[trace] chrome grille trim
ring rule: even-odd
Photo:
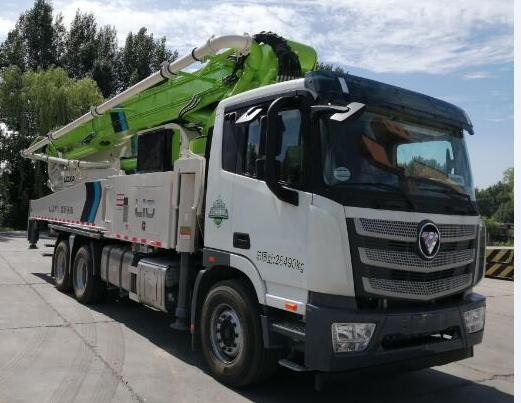
[[[418,222],[393,221],[388,220],[361,218],[354,218],[355,227],[356,231],[359,235],[406,242],[415,242],[417,238],[417,232]],[[474,239],[477,233],[477,226],[465,224],[437,224],[440,234],[441,242],[453,242]]]
[[[361,262],[368,265],[379,267],[416,272],[427,273],[459,267],[470,264],[474,261],[475,253],[475,249],[468,249],[446,252],[441,252],[433,259],[428,261],[423,259],[413,252],[409,251],[401,251],[378,249],[373,249],[358,247]]]
[[[393,280],[377,278],[372,278],[362,277],[364,287],[366,291],[377,295],[400,298],[405,298],[419,300],[430,300],[456,293],[465,289],[472,283],[472,273],[466,273],[458,276],[448,277],[443,279],[421,282],[417,281],[397,280]]]

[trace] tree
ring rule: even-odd
[[[72,78],[80,78],[91,75],[98,85],[104,97],[107,97],[114,94],[117,88],[117,79],[115,66],[118,59],[118,49],[115,29],[110,26],[101,27],[98,31],[95,16],[91,13],[82,13],[78,10],[71,24],[65,43],[65,50],[63,59],[65,67]]]
[[[0,47],[0,67],[4,67],[15,65],[23,70],[30,69],[45,69],[54,65],[56,66],[60,65],[61,54],[63,51],[63,36],[65,31],[60,14],[53,21],[53,9],[51,3],[45,0],[36,0],[32,8],[20,15],[14,29],[9,32],[6,39]]]
[[[344,75],[348,73],[342,68],[338,66],[334,66],[333,64],[324,62],[319,62],[317,68],[318,71],[329,71],[342,75]]]
[[[65,51],[63,57],[63,64],[72,78],[80,78],[91,72],[97,55],[97,25],[93,14],[83,13],[77,10],[66,37],[65,46]]]
[[[22,228],[26,222],[29,199],[42,197],[48,191],[45,186],[46,179],[42,164],[22,158],[19,153],[39,136],[45,135],[49,131],[65,124],[84,113],[90,106],[100,103],[103,99],[94,81],[89,78],[78,80],[69,78],[67,72],[60,68],[54,68],[44,71],[30,71],[22,72],[19,67],[13,66],[3,70],[0,76],[0,118],[11,130],[0,130],[0,149],[3,153],[0,157],[0,185],[0,201],[3,220],[0,225]]]
[[[98,28],[94,15],[82,13],[78,10],[69,30],[65,29],[61,15],[53,16],[53,8],[50,0],[35,0],[31,9],[21,14],[15,26],[0,45],[0,224],[15,227],[25,227],[29,199],[42,197],[48,190],[45,185],[44,164],[21,158],[20,151],[25,148],[39,136],[44,136],[51,130],[67,123],[84,113],[91,106],[102,102],[103,96],[108,97],[146,77],[159,68],[163,60],[173,61],[178,54],[167,49],[165,38],[156,39],[143,28],[136,34],[130,33],[123,49],[118,49],[115,28],[108,26]]]
[[[98,31],[96,38],[97,56],[92,69],[92,76],[98,85],[104,97],[108,97],[116,93],[117,87],[117,75],[116,66],[118,59],[118,51],[115,27],[105,26]]]
[[[481,214],[485,217],[492,218],[501,223],[513,223],[514,217],[514,194],[513,190],[514,186],[514,168],[509,168],[504,172],[503,179],[495,184],[485,189],[479,189],[476,191],[476,195]]]
[[[129,33],[126,39],[125,45],[121,50],[118,63],[119,90],[124,89],[138,82],[159,69],[162,62],[167,61],[171,62],[177,58],[177,51],[172,52],[166,48],[166,40],[164,37],[158,40],[154,39],[153,34],[148,34],[147,29],[143,27],[139,30],[137,34]]]
[[[10,66],[16,66],[21,69],[25,69],[25,57],[26,51],[24,41],[22,35],[22,23],[18,21],[14,29],[9,32],[5,41],[0,46],[0,68]]]
[[[61,48],[60,40],[61,41],[60,33],[63,31],[61,25],[61,17],[57,20],[56,25],[53,21],[53,9],[51,3],[44,0],[35,0],[33,7],[24,14],[23,21],[23,28],[22,35],[24,40],[26,51],[26,63],[28,68],[33,69],[45,69],[55,65],[59,65],[60,54],[58,50]]]

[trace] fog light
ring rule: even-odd
[[[333,348],[335,352],[351,352],[362,351],[366,349],[374,332],[376,325],[373,323],[333,323],[331,327],[332,335]]]
[[[477,332],[483,329],[485,320],[485,307],[481,307],[464,312],[464,317],[466,329],[467,333],[472,333]]]

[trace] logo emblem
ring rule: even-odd
[[[429,221],[420,223],[418,231],[418,247],[420,255],[425,259],[430,260],[434,258],[437,254],[439,250],[440,246],[440,236],[439,231],[436,225]]]
[[[225,204],[219,196],[217,200],[215,200],[211,208],[210,209],[208,217],[212,219],[217,227],[219,228],[224,220],[228,219],[229,218],[228,213],[228,211]]]

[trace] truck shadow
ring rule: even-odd
[[[310,373],[296,373],[280,367],[277,374],[269,381],[259,385],[235,391],[247,399],[257,402],[285,402],[292,401],[305,402],[328,401],[372,402],[436,402],[441,401],[445,403],[467,401],[502,402],[513,402],[513,396],[486,385],[433,369],[428,369],[407,373],[380,373],[372,375],[345,374],[326,380],[324,391],[316,392],[314,388],[314,375]],[[124,298],[119,298],[115,292],[109,292],[103,303],[88,306],[89,308],[118,322],[146,338],[157,347],[190,365],[195,366],[207,372],[200,351],[193,351],[191,347],[191,337],[189,333],[174,331],[169,326],[173,319],[162,312],[153,310]],[[53,279],[48,273],[32,273],[32,274],[54,285]],[[489,377],[483,374],[484,381]]]
[[[9,242],[13,240],[20,239],[27,239],[27,231],[14,231],[0,231],[0,242]],[[43,249],[45,243],[53,241],[53,238],[46,233],[40,233],[40,241],[41,241],[38,245],[38,247]]]
[[[0,242],[8,242],[16,238],[26,238],[27,236],[26,232],[24,231],[1,231],[0,234]]]

